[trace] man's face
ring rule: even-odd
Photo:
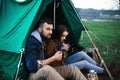
[[[43,35],[47,38],[49,38],[47,39],[51,38],[53,27],[53,25],[51,24],[44,23],[43,27],[41,27],[39,28],[41,33],[43,34],[41,35]]]

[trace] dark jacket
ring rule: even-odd
[[[35,72],[41,67],[37,65],[40,65],[37,63],[37,60],[41,60],[45,59],[43,46],[41,37],[39,32],[37,30],[33,32],[32,33],[29,37],[26,45],[26,52],[25,59],[27,68],[31,71],[29,72]]]

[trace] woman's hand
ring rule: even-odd
[[[69,44],[63,43],[61,49],[63,49],[67,51],[69,50],[70,46]]]

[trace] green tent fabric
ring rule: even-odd
[[[47,4],[49,4],[49,2],[47,2],[51,0],[48,0],[45,5],[43,7],[42,5],[42,9],[39,15],[38,14],[39,11],[41,7],[40,7],[42,2],[42,0],[34,0],[31,2],[27,4],[18,4],[14,2],[11,0],[1,0],[0,5],[1,6],[0,9],[1,10],[0,17],[0,29],[1,27],[0,32],[0,50],[3,50],[13,52],[20,53],[20,49],[23,47],[24,41],[26,37],[26,35],[30,30],[34,23],[37,19],[35,18],[39,18],[42,13],[42,10],[43,12]]]
[[[83,31],[83,27],[82,23],[81,23],[79,18],[81,17],[78,17],[76,10],[75,12],[75,7],[73,5],[70,0],[60,0],[62,5],[63,12],[67,21],[70,26],[69,26],[72,31],[73,36],[72,34],[72,36],[75,42],[79,45],[79,42],[82,29]],[[67,3],[67,4],[66,5],[66,3]],[[70,6],[70,4],[71,4],[71,5]]]
[[[48,5],[53,4],[53,2],[54,0],[28,0],[29,1],[24,3],[15,2],[18,0],[0,0],[0,78],[2,78],[5,80],[14,80],[15,78],[16,73],[19,60],[20,60],[20,50],[21,48],[25,48],[25,44],[27,37],[33,29],[38,20],[42,17],[43,14],[46,10]],[[62,11],[69,26],[72,32],[72,38],[73,38],[75,43],[79,45],[79,43],[81,32],[83,28],[82,24],[70,0],[56,0],[57,1],[61,1],[58,3],[60,3],[62,10]],[[23,1],[27,1],[27,0],[25,0]],[[53,15],[52,13],[51,15]]]
[[[14,77],[16,72],[17,66],[19,59],[19,54],[7,52],[5,51],[0,51],[0,80],[10,80],[14,80]],[[3,79],[1,79],[1,78],[2,78]]]

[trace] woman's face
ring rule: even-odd
[[[65,38],[67,37],[69,33],[66,31],[65,30],[61,36],[61,42],[65,42],[63,41],[67,39]]]

